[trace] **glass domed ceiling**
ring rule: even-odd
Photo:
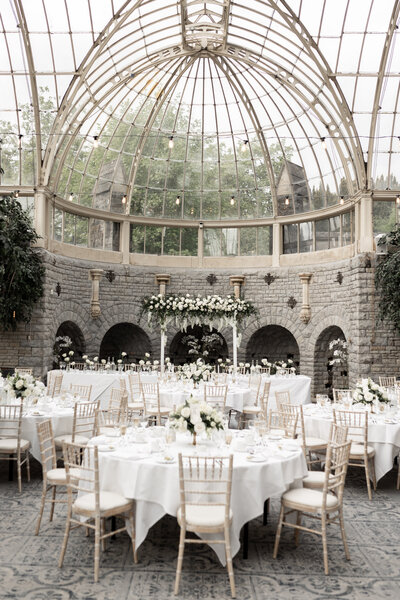
[[[86,4],[76,0],[12,0],[1,4],[3,59],[2,155],[6,169],[1,183],[46,184],[56,195],[91,208],[146,217],[215,220],[257,218],[305,212],[338,203],[340,196],[348,197],[365,188],[397,188],[400,146],[397,134],[399,100],[398,3],[393,0],[256,0],[196,2],[89,0]]]

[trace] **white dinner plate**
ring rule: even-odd
[[[267,457],[260,455],[249,455],[246,457],[249,462],[259,463],[260,462],[264,462],[268,460]]]
[[[171,459],[162,458],[158,458],[157,461],[158,463],[163,464],[173,464],[175,462],[175,458],[173,457],[171,457]]]
[[[116,450],[116,447],[111,445],[98,445],[98,451],[103,452],[112,452]]]

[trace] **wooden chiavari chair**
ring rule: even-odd
[[[249,417],[253,417],[257,419],[263,418],[267,421],[267,416],[269,395],[271,383],[266,381],[264,384],[259,386],[256,399],[256,403],[253,405],[245,405],[241,414],[239,424],[240,428],[245,427]]]
[[[325,574],[329,575],[327,543],[327,525],[336,524],[340,526],[341,533],[346,559],[350,560],[343,520],[343,494],[349,458],[351,442],[347,442],[335,446],[330,443],[327,449],[324,476],[324,482],[322,490],[303,488],[292,489],[282,495],[281,502],[281,507],[275,541],[273,558],[276,559],[279,547],[281,533],[283,525],[295,529],[295,542],[297,546],[300,531],[313,533],[322,537],[323,549],[323,558]],[[301,524],[303,513],[309,518],[321,520],[321,529],[307,527]],[[286,520],[287,515],[296,513],[296,523]]]
[[[130,390],[130,400],[128,404],[129,409],[135,410],[139,412],[144,412],[144,406],[142,394],[140,373],[129,373],[128,377]]]
[[[223,414],[225,411],[228,385],[220,385],[204,384],[204,401],[206,402],[215,408],[218,408]]]
[[[112,409],[126,410],[128,402],[128,398],[126,390],[116,388],[112,388],[110,396],[107,407],[109,410]]]
[[[92,386],[93,385],[87,385],[89,386],[82,385],[70,384],[70,392],[71,394],[79,396],[82,401],[86,401],[89,402],[91,398]]]
[[[158,425],[161,425],[162,418],[167,418],[171,410],[167,407],[161,406],[160,400],[159,385],[158,383],[145,383],[141,382],[141,391],[143,400],[144,414]]]
[[[379,376],[379,385],[386,388],[393,387],[394,387],[400,383],[399,381],[398,383],[395,376]]]
[[[286,438],[295,439],[297,434],[298,417],[297,413],[287,413],[272,411],[270,411],[268,417],[268,433],[274,435],[280,435]]]
[[[98,409],[96,412],[96,435],[114,435],[116,429],[120,430],[122,424],[126,423],[127,415],[127,409],[126,405],[119,408]]]
[[[23,404],[22,399],[19,405],[10,404],[0,406],[0,460],[5,460],[15,462],[17,466],[18,488],[20,493],[22,490],[21,469],[22,465],[26,464],[27,476],[28,481],[30,481],[30,470],[29,455],[30,441],[24,440],[21,436],[22,422]]]
[[[322,463],[320,458],[314,459],[312,457],[312,453],[325,452],[327,447],[328,441],[321,438],[306,435],[305,430],[303,407],[302,405],[285,404],[281,404],[279,412],[286,414],[295,414],[298,416],[299,438],[302,444],[305,455],[309,466]]]
[[[83,447],[86,445],[90,438],[94,437],[96,426],[96,412],[99,406],[99,400],[92,402],[76,402],[74,408],[72,433],[58,436],[54,439],[56,448],[62,448],[64,442],[79,444]]]
[[[100,491],[99,480],[98,451],[97,446],[88,446],[82,457],[82,449],[80,445],[63,443],[64,464],[66,471],[68,507],[66,526],[58,567],[62,567],[69,537],[69,533],[72,528],[83,527],[93,529],[95,533],[94,579],[96,583],[99,577],[100,545],[105,549],[105,540],[113,535],[127,530],[126,526],[110,532],[106,533],[105,528],[105,520],[110,517],[114,517],[118,515],[125,515],[129,520],[131,532],[133,555],[133,560],[137,564],[137,555],[135,549],[135,528],[134,501],[126,498],[114,492]],[[79,479],[74,478],[74,471],[78,467],[80,471]],[[89,520],[82,521],[82,517]],[[75,493],[79,494],[77,499]]]
[[[233,456],[226,457],[186,456],[179,455],[180,508],[177,513],[177,519],[181,529],[180,534],[179,549],[174,594],[178,594],[181,575],[185,544],[209,544],[211,540],[185,537],[187,532],[215,534],[224,534],[222,539],[212,539],[212,543],[224,544],[225,548],[230,585],[232,597],[235,598],[235,587],[230,540],[230,528],[233,516],[230,505],[231,499]]]
[[[48,394],[50,397],[54,397],[60,395],[62,387],[63,377],[63,373],[59,373],[61,374],[56,374],[52,376],[48,385]]]
[[[352,466],[364,468],[365,473],[369,500],[372,500],[372,494],[370,480],[370,468],[374,491],[376,489],[375,460],[375,451],[373,447],[368,445],[368,412],[343,411],[334,409],[333,411],[334,423],[348,428],[348,436],[351,441],[351,445],[349,461],[349,465]]]
[[[40,448],[43,479],[43,485],[41,501],[35,535],[39,534],[41,522],[46,501],[51,503],[50,514],[49,521],[53,521],[54,509],[56,503],[66,503],[67,500],[56,499],[57,486],[67,486],[66,473],[64,468],[57,468],[57,459],[51,420],[49,419],[36,424]],[[77,468],[70,474],[79,479],[79,469]],[[52,494],[51,498],[47,499],[47,494],[50,490]]]
[[[346,399],[352,394],[352,390],[348,388],[334,388],[332,389],[333,395],[333,400],[334,404],[342,403],[344,399]]]
[[[348,428],[340,426],[332,422],[330,429],[329,438],[328,444],[335,446],[343,444],[347,442],[347,438]],[[303,487],[314,489],[320,489],[324,486],[325,475],[324,471],[308,470],[308,474],[303,480]],[[304,446],[303,449],[304,453],[307,461],[307,457]]]
[[[276,406],[276,410],[279,411],[282,404],[291,404],[290,392],[286,390],[282,391],[277,391],[275,392]]]

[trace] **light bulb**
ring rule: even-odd
[[[327,150],[327,146],[325,137],[321,137],[321,145],[323,150]]]
[[[16,190],[14,193],[15,198],[19,198],[19,190]]]
[[[70,192],[69,197],[69,201],[73,201],[74,197],[74,196],[73,192]]]
[[[286,197],[284,202],[286,206],[289,206],[290,202],[290,200],[288,196]]]
[[[97,135],[93,137],[93,147],[96,148],[99,146],[99,142],[98,137]]]
[[[235,203],[235,196],[232,196],[230,202],[231,205],[233,206]]]
[[[344,203],[344,198],[342,195],[340,198],[340,205],[343,205]]]
[[[174,143],[173,136],[170,136],[168,144],[169,148],[172,149],[174,147]]]
[[[125,205],[127,201],[127,196],[125,195],[123,195],[122,200],[122,204]]]
[[[242,145],[241,150],[242,152],[246,152],[247,150],[248,142],[249,144],[248,140],[244,140]]]
[[[177,196],[176,201],[176,205],[179,206],[180,204],[180,196]]]

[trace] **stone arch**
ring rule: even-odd
[[[137,362],[144,357],[145,353],[151,353],[152,349],[150,339],[144,330],[137,325],[127,322],[122,322],[112,326],[105,334],[100,345],[99,358],[101,359],[110,357],[119,358],[122,352],[126,352],[128,362]]]
[[[71,348],[75,353],[74,359],[80,359],[86,350],[86,342],[83,334],[80,328],[74,321],[70,320],[66,320],[61,323],[57,330],[55,337],[62,336],[66,336],[70,338],[72,342]]]
[[[188,354],[188,347],[181,342],[186,335],[193,335],[199,339],[205,334],[214,333],[218,334],[221,338],[222,344],[216,353],[211,353],[205,360],[209,361],[213,365],[219,357],[226,359],[229,354],[227,342],[223,334],[215,329],[210,331],[209,327],[194,326],[196,327],[188,327],[186,332],[178,330],[173,337],[169,346],[169,356],[174,364],[182,364],[186,362],[192,362],[195,358]]]
[[[267,358],[271,363],[280,360],[292,359],[298,366],[300,362],[300,350],[296,339],[289,329],[280,325],[272,324],[268,324],[256,330],[251,336],[246,346],[246,362],[260,362],[262,358]]]
[[[313,376],[315,393],[325,393],[332,397],[332,387],[340,387],[344,388],[348,387],[347,367],[341,371],[341,375],[329,364],[332,357],[332,352],[329,348],[329,343],[335,339],[343,339],[347,342],[346,337],[342,329],[336,325],[331,325],[322,330],[317,339],[314,348],[314,358],[313,365],[314,371]]]
[[[88,312],[79,302],[72,300],[66,300],[58,303],[50,318],[48,328],[48,338],[49,342],[46,346],[46,353],[44,356],[44,363],[46,370],[51,368],[53,363],[53,347],[57,333],[61,325],[66,322],[71,322],[78,328],[84,341],[82,344],[83,349],[83,353],[87,351],[88,340],[90,339],[90,333],[88,326],[90,317]]]

